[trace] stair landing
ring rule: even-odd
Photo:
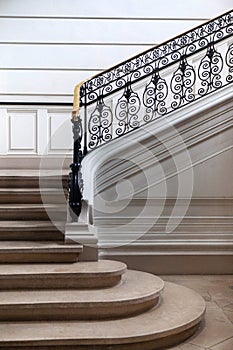
[[[205,310],[205,304],[202,298],[198,294],[187,288],[176,285],[172,283],[165,283],[165,290],[159,305],[139,315],[116,320],[92,321],[50,322],[13,322],[5,324],[0,323],[0,348],[9,350],[24,349],[22,350],[35,349],[40,350],[44,349],[57,350],[110,350],[150,350],[159,349],[177,344],[189,337],[197,330],[203,317]]]

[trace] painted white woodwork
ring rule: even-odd
[[[8,147],[9,153],[14,152],[22,151],[36,153],[37,151],[37,116],[35,111],[28,112],[26,111],[18,112],[20,111],[14,111],[9,113],[9,143]]]
[[[79,71],[45,70],[39,71],[31,69],[32,70],[22,70],[0,70],[0,81],[4,82],[0,86],[0,96],[2,96],[2,101],[17,101],[26,102],[30,101],[35,102],[57,102],[61,102],[61,98],[65,102],[71,103],[73,99],[73,93],[74,87],[78,82],[83,80],[88,77],[90,77],[96,72],[88,71]]]
[[[93,152],[87,156],[83,163],[84,197],[88,204],[88,217],[90,229],[97,232],[102,256],[126,260],[131,267],[158,273],[205,273],[232,273],[233,243],[232,183],[233,159],[232,144],[232,93],[229,87],[170,115],[170,123],[176,127],[178,132],[174,134],[167,123],[154,123]],[[46,157],[71,157],[70,149],[72,140],[70,119],[71,107],[47,107],[46,102],[72,102],[73,89],[77,83],[135,54],[191,28],[232,8],[232,0],[175,0],[138,0],[100,1],[86,0],[0,0],[0,102],[43,102],[44,106],[11,106],[6,104],[0,108],[1,135],[0,140],[0,168],[39,167],[37,160]],[[67,239],[76,237],[75,227],[67,225]],[[169,80],[172,73],[168,70],[162,73]],[[88,234],[83,230],[83,238],[90,242]],[[109,102],[113,105],[115,96]],[[112,250],[105,249],[110,245]]]
[[[68,150],[72,149],[73,138],[71,124],[70,119],[70,113],[64,112],[59,113],[57,112],[50,112],[49,115],[49,126],[50,136],[49,134],[50,140],[50,152],[68,151]]]
[[[144,2],[132,0],[119,1],[99,0],[98,2],[91,0],[84,1],[80,0],[75,1],[71,0],[40,0],[39,2],[36,0],[20,0],[20,5],[18,0],[1,0],[1,15],[7,16],[12,15],[16,16],[55,17],[93,17],[118,18],[116,17],[131,18],[137,17],[144,18],[175,18],[177,19],[185,17],[190,18],[206,18],[215,16],[224,11],[232,8],[232,1],[230,0],[202,0],[189,1],[189,2],[182,0],[176,0],[175,4],[170,0],[166,0],[162,1],[158,0],[144,0]]]
[[[145,50],[145,47],[141,46],[106,46],[100,45],[97,50],[95,46],[87,45],[81,49],[71,45],[66,45],[65,49],[62,45],[24,45],[26,44],[19,45],[1,44],[1,51],[0,64],[2,69],[9,69],[13,68],[30,69],[36,68],[49,69],[71,69],[74,71],[77,69],[87,70],[94,69],[106,69]]]
[[[3,109],[0,109],[0,124],[3,131],[1,134],[0,141],[0,149],[2,154],[6,154],[7,152],[7,143],[8,137],[9,137],[7,132],[8,130],[8,116],[7,111],[5,108],[1,108]]]
[[[169,122],[164,118],[148,124],[146,127],[124,136],[124,142],[119,139],[90,153],[83,161],[84,197],[91,209],[93,224],[97,233],[102,257],[119,259],[128,263],[134,268],[141,266],[148,271],[159,273],[174,273],[175,267],[179,273],[214,273],[214,269],[220,273],[232,273],[232,265],[228,264],[233,257],[233,184],[230,177],[233,172],[233,123],[232,88],[229,86],[169,115]],[[184,267],[176,260],[176,256],[183,257]],[[196,265],[192,266],[192,258]],[[211,257],[207,262],[206,257]],[[199,263],[196,257],[200,257]],[[168,263],[166,268],[166,258]]]
[[[3,136],[1,139],[0,148],[0,156],[15,155],[27,156],[32,154],[36,157],[41,156],[58,154],[63,155],[71,153],[72,145],[72,128],[70,120],[71,118],[71,108],[69,107],[63,108],[54,106],[52,109],[43,107],[43,108],[31,106],[18,106],[5,108],[0,110],[1,132]]]
[[[50,132],[48,118],[48,112],[46,108],[39,108],[41,109],[37,109],[37,116],[38,120],[37,127],[37,133],[36,131],[37,137],[37,145],[38,155],[40,155],[46,153],[47,143],[48,145],[48,140],[50,136]]]
[[[0,18],[0,30],[4,28],[4,32],[0,31],[0,44],[10,42],[13,44],[24,44],[28,43],[39,44],[44,43],[53,45],[56,44],[71,44],[78,45],[80,44],[99,45],[102,50],[101,44],[134,45],[138,45],[142,44],[151,46],[164,41],[176,35],[201,24],[204,20],[182,20],[176,21],[165,19],[157,21],[149,19],[145,21],[140,20],[114,19],[69,19],[71,20],[54,18],[46,19],[40,18],[36,19],[24,18]],[[137,35],[134,34],[136,29]],[[79,58],[77,54],[76,58]]]
[[[34,102],[59,101],[71,102],[74,86],[81,81],[154,45],[168,39],[228,10],[232,7],[232,0],[204,0],[188,1],[177,0],[174,6],[174,1],[147,0],[143,1],[123,0],[115,1],[102,0],[98,1],[48,0],[1,0],[0,9],[0,46],[1,50],[0,63],[0,97],[3,102],[16,101]]]

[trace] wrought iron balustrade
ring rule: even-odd
[[[77,175],[83,158],[88,152],[145,124],[166,116],[170,113],[219,89],[233,82],[233,10],[222,15],[176,37],[152,48],[93,77],[77,86],[74,101],[73,121],[74,137],[74,159],[71,167],[72,171],[70,175],[70,199],[71,215],[74,221],[81,209],[81,175]]]

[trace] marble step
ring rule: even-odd
[[[82,251],[82,246],[78,245],[79,244],[73,245],[66,245],[61,242],[50,242],[42,241],[38,242],[30,241],[1,241],[0,248],[0,263],[36,263],[59,262],[74,262],[78,260],[78,256]]]
[[[61,290],[19,291],[0,291],[0,321],[25,321],[29,320],[33,321],[46,320],[96,320],[122,317],[126,317],[144,312],[155,306],[158,302],[159,298],[164,286],[164,282],[159,278],[153,275],[147,273],[130,270],[123,275],[121,283],[111,288],[83,290],[73,290],[65,289]]]
[[[0,204],[39,204],[46,203],[44,204],[51,203],[65,203],[67,195],[66,191],[59,190],[55,188],[42,189],[36,188],[10,188],[6,189],[0,188]]]
[[[63,321],[5,322],[0,323],[0,349],[9,350],[30,350],[34,349],[41,350],[110,350],[153,350],[175,345],[189,337],[197,330],[204,316],[205,310],[205,303],[202,297],[195,292],[185,287],[167,282],[159,305],[150,310],[139,315],[115,320],[87,321]]]
[[[122,276],[125,272],[127,268],[124,263],[110,260],[100,260],[96,262],[81,262],[69,264],[24,264],[22,269],[22,264],[4,264],[0,265],[0,290],[17,290],[21,289],[25,290],[36,289],[86,289],[112,287],[120,282]]]
[[[50,216],[54,220],[60,220],[65,221],[67,213],[66,212],[67,207],[63,204],[48,204],[44,205],[40,204],[0,204],[0,220],[11,220],[9,221],[16,220],[49,220]]]
[[[0,169],[0,188],[40,188],[38,187],[47,188],[54,188],[54,187],[58,188],[67,187],[68,176],[69,170],[60,170],[53,169],[55,170],[49,169],[45,170],[41,169],[10,169]]]
[[[0,241],[9,241],[11,240],[16,241],[20,240],[43,241],[64,241],[64,226],[65,226],[64,222],[54,222],[54,223],[47,221],[39,221],[41,220],[29,221],[17,220],[11,221],[0,221]]]

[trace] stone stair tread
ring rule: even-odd
[[[0,231],[5,231],[9,229],[10,230],[15,229],[19,230],[20,229],[28,230],[33,229],[42,229],[57,230],[57,227],[64,227],[64,222],[57,222],[51,223],[53,222],[43,220],[33,221],[26,220],[24,221],[17,220],[11,221],[5,220],[7,221],[1,221],[0,226]]]
[[[46,170],[28,169],[1,169],[0,172],[0,178],[3,177],[34,177],[61,176],[61,175],[65,176],[67,175],[69,171],[65,170],[59,170],[53,169],[55,170],[50,169]]]
[[[0,291],[0,306],[14,304],[23,304],[34,305],[42,303],[72,303],[89,304],[113,302],[121,303],[125,301],[133,300],[137,300],[142,297],[146,298],[152,296],[158,296],[162,291],[165,283],[159,278],[150,274],[138,271],[128,270],[122,278],[122,282],[115,287],[102,289],[88,290],[90,291],[82,290],[57,290],[47,291],[49,290],[41,291],[13,291],[15,292],[7,291]],[[140,283],[136,282],[140,279]]]
[[[24,264],[23,270],[21,264],[8,264],[0,265],[0,279],[1,279],[7,276],[18,277],[32,276],[36,277],[36,276],[40,277],[50,275],[59,275],[63,274],[66,276],[75,274],[76,278],[89,278],[93,276],[99,276],[101,277],[109,275],[123,274],[127,268],[125,264],[121,262],[114,261],[108,260],[101,260],[93,262],[81,262],[70,264],[61,264],[63,263],[55,264]]]
[[[0,307],[9,305],[14,306],[19,305],[27,307],[31,305],[35,309],[41,305],[48,304],[75,304],[88,307],[94,307],[98,304],[103,304],[114,303],[116,306],[126,302],[129,303],[145,300],[159,296],[163,289],[165,283],[158,277],[144,272],[129,270],[123,275],[121,283],[111,288],[86,290],[55,290],[47,291],[49,290],[31,291],[0,291]]]
[[[4,220],[0,222],[0,247],[2,241],[12,241],[10,240],[17,241],[64,241],[64,236],[65,222],[59,221],[55,222],[39,220],[32,220],[34,221],[26,220],[16,220],[12,221],[10,220],[5,221],[5,217]]]
[[[95,345],[103,345],[104,349],[116,344],[124,344],[124,349],[134,350],[136,344],[138,349],[144,349],[144,345],[148,342],[152,342],[150,349],[154,348],[158,348],[162,344],[173,344],[186,338],[196,330],[202,318],[205,311],[205,302],[197,293],[185,287],[166,282],[165,289],[160,305],[150,310],[139,315],[115,320],[91,321],[29,322],[12,322],[0,323],[0,347],[10,348],[11,347],[29,348],[35,346],[44,346],[48,345],[50,349],[62,349],[62,346],[83,346],[82,349],[86,349],[94,348]]]
[[[45,252],[47,253],[51,251],[53,253],[57,253],[61,252],[64,253],[68,252],[73,253],[78,253],[82,252],[82,246],[81,246],[77,244],[68,244],[66,245],[62,242],[39,241],[38,241],[1,241],[0,248],[0,254],[3,253],[11,253],[16,252],[17,254],[22,252],[27,252],[31,253],[36,252],[41,252],[41,253]]]
[[[11,263],[0,265],[0,290],[46,290],[69,289],[87,289],[112,287],[119,283],[123,274],[127,268],[125,263],[108,260],[99,260],[101,261],[85,262],[74,262],[69,264],[60,262],[58,263],[49,264],[40,262],[40,263],[29,264],[25,263],[23,269],[21,264]]]
[[[60,189],[60,191],[56,188],[0,188],[0,194],[5,193],[11,193],[15,194],[20,193],[30,193],[28,194],[35,193],[47,192],[50,193],[58,193],[63,192],[63,189]]]
[[[44,205],[49,203],[53,204],[61,204],[65,205],[66,202],[67,190],[55,188],[18,188],[0,188],[0,205],[12,204],[16,205],[23,204],[42,204],[42,201]]]
[[[46,170],[41,171],[37,170],[33,170],[25,169],[27,170],[19,169],[16,170],[12,169],[7,170],[0,170],[0,188],[6,189],[17,188],[33,188],[33,189],[41,187],[44,188],[57,188],[58,190],[66,187],[68,176],[68,171]]]
[[[63,204],[0,204],[0,210],[12,210],[12,209],[16,210],[20,210],[24,209],[31,210],[41,209],[48,208],[54,208],[58,210],[61,209],[67,209],[67,206]]]
[[[53,221],[59,221],[63,220],[66,221],[67,215],[67,204],[44,204],[46,205],[40,204],[20,204],[0,204],[0,220],[7,221],[12,221],[12,219],[26,221],[26,220],[33,221],[33,220],[38,221],[44,220]]]

